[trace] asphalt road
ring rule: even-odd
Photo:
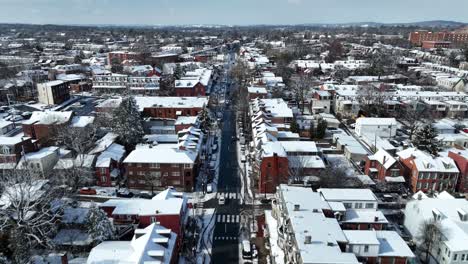
[[[231,103],[223,110],[222,127],[222,140],[220,158],[220,166],[218,184],[218,195],[227,196],[225,205],[217,205],[217,213],[213,239],[212,263],[239,263],[239,241],[238,241],[240,226],[240,186],[241,186],[238,172],[238,168],[236,146],[236,142],[232,139],[236,134],[235,121],[235,114],[232,108]]]

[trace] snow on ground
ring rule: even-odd
[[[265,218],[267,225],[269,238],[269,241],[271,256],[275,259],[274,263],[280,264],[284,263],[284,253],[277,243],[278,239],[277,222],[273,217],[270,210],[265,210]]]
[[[216,216],[215,209],[203,209],[204,214],[201,217],[200,221],[197,222],[200,228],[201,232],[197,247],[197,263],[210,263],[211,259],[213,239],[213,234],[215,223]]]

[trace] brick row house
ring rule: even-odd
[[[139,110],[142,112],[143,116],[157,118],[165,118],[176,119],[180,116],[197,116],[201,110],[205,108],[208,103],[208,97],[150,97],[135,97],[136,102],[139,107]]]
[[[373,179],[376,179],[380,181],[385,181],[387,177],[398,177],[403,175],[403,167],[401,163],[389,153],[383,149],[379,149],[375,154],[367,157],[365,165],[364,173]]]
[[[364,263],[410,263],[414,255],[405,242],[395,231],[385,231],[385,226],[388,222],[381,212],[377,211],[377,198],[369,189],[320,189],[316,192],[308,188],[280,185],[273,201],[271,211],[265,211],[265,225],[263,226],[266,238],[272,246],[272,256],[293,263],[347,263],[351,264]],[[356,219],[364,222],[351,225],[345,221]],[[382,220],[375,221],[375,217],[382,217]],[[368,224],[366,218],[371,218]]]
[[[457,183],[456,187],[456,191],[461,193],[465,193],[468,192],[468,150],[466,149],[450,149],[448,152],[448,157],[454,160],[460,172]]]
[[[33,142],[30,137],[8,137],[0,136],[0,163],[7,163],[16,164],[21,157],[23,152],[26,153],[32,152],[37,150],[37,146]]]
[[[438,192],[445,191],[454,192],[458,182],[458,178],[460,173],[454,160],[448,157],[434,157],[428,153],[414,148],[409,148],[397,153],[399,159],[403,166],[404,175],[413,192],[423,191],[424,192],[436,191]]]
[[[71,121],[73,116],[73,112],[69,111],[65,112],[52,111],[48,111],[42,112],[36,111],[32,113],[32,114],[29,120],[23,122],[22,126],[25,136],[29,137],[36,141],[38,145],[49,144],[53,139],[53,133],[61,128],[69,125]]]
[[[197,174],[199,165],[199,155],[203,139],[203,135],[200,130],[193,127],[183,130],[178,133],[179,142],[176,144],[140,145],[124,159],[125,175],[129,188],[140,189],[158,189],[173,186],[186,191],[192,191],[194,186],[195,178]]]

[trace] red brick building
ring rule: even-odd
[[[259,161],[257,165],[259,170],[259,176],[258,183],[259,193],[276,193],[276,187],[283,183],[288,183],[289,173],[289,167],[288,159],[286,153],[283,148],[279,142],[269,142],[262,146],[262,157]]]
[[[377,179],[381,181],[385,181],[385,177],[397,177],[403,175],[403,167],[400,162],[387,152],[382,149],[380,149],[373,155],[368,156],[366,162],[365,167],[365,171],[364,169],[365,174],[374,179]]]
[[[199,154],[203,139],[203,135],[199,129],[191,128],[178,132],[179,142],[177,145],[169,144],[168,145],[160,144],[155,146],[151,145],[139,147],[130,153],[124,161],[125,171],[125,175],[127,182],[129,188],[150,190],[164,188],[171,186],[187,191],[193,191],[194,184],[199,165]]]
[[[439,41],[451,42],[456,45],[460,45],[468,42],[468,31],[464,30],[454,31],[448,32],[450,31],[433,32],[425,30],[421,30],[419,31],[411,32],[409,36],[409,40],[412,44],[420,46],[422,45],[424,41],[432,41],[441,42]]]
[[[21,158],[22,152],[27,153],[32,152],[37,150],[37,146],[33,143],[30,137],[8,137],[0,136],[0,163],[12,163],[16,164],[19,160]]]
[[[460,172],[457,183],[456,187],[456,191],[461,192],[459,193],[464,193],[468,192],[468,150],[465,149],[461,150],[455,149],[453,149],[448,152],[448,157],[452,158],[456,164]]]
[[[98,186],[107,186],[105,187],[115,186],[117,181],[121,177],[122,164],[123,158],[125,154],[125,148],[117,143],[112,143],[106,150],[99,154],[96,162],[95,169],[96,181]]]
[[[27,136],[37,140],[39,145],[49,143],[52,139],[53,133],[58,130],[62,127],[69,125],[71,120],[73,116],[73,112],[61,112],[53,111],[41,112],[37,111],[32,113],[32,115],[29,120],[23,122],[22,126],[25,136]]]
[[[121,225],[136,224],[140,228],[144,228],[153,223],[159,222],[160,225],[171,230],[176,233],[179,237],[183,237],[183,220],[187,212],[187,199],[183,193],[178,192],[171,188],[169,188],[153,197],[152,199],[112,199],[102,203],[99,207],[106,212],[109,217],[114,219],[114,225]]]
[[[198,81],[194,80],[176,80],[175,83],[175,88],[176,96],[180,97],[187,96],[205,96],[206,94],[206,88],[203,84]]]
[[[114,63],[116,64],[120,64],[124,61],[129,60],[134,60],[140,62],[142,62],[144,58],[143,59],[143,54],[138,52],[120,51],[116,51],[112,52],[108,52],[108,64],[111,65]]]
[[[150,96],[143,97],[137,96],[135,98],[136,102],[144,116],[156,118],[163,118],[176,119],[180,116],[197,116],[200,111],[208,104],[208,97],[148,97]]]
[[[446,157],[434,157],[427,153],[413,148],[408,148],[408,149],[398,152],[399,159],[403,166],[404,175],[411,189],[413,193],[420,191],[426,192],[435,191],[439,192],[444,191],[454,192],[458,181],[459,171],[453,159]]]
[[[447,41],[422,41],[422,48],[427,49],[447,48],[450,48],[451,44],[451,42]]]

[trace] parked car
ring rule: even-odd
[[[226,202],[224,197],[220,197],[218,200],[219,205],[224,205],[225,203]]]
[[[79,192],[80,194],[85,195],[95,195],[97,194],[96,190],[92,188],[84,187],[85,188],[81,188]]]
[[[243,240],[242,243],[242,255],[243,259],[251,259],[252,257],[252,250],[251,246],[250,241],[246,240]]]
[[[213,191],[212,185],[213,184],[209,183],[207,185],[207,193],[212,193]]]
[[[127,189],[121,189],[117,190],[117,196],[120,197],[130,198],[134,196],[134,194]]]

